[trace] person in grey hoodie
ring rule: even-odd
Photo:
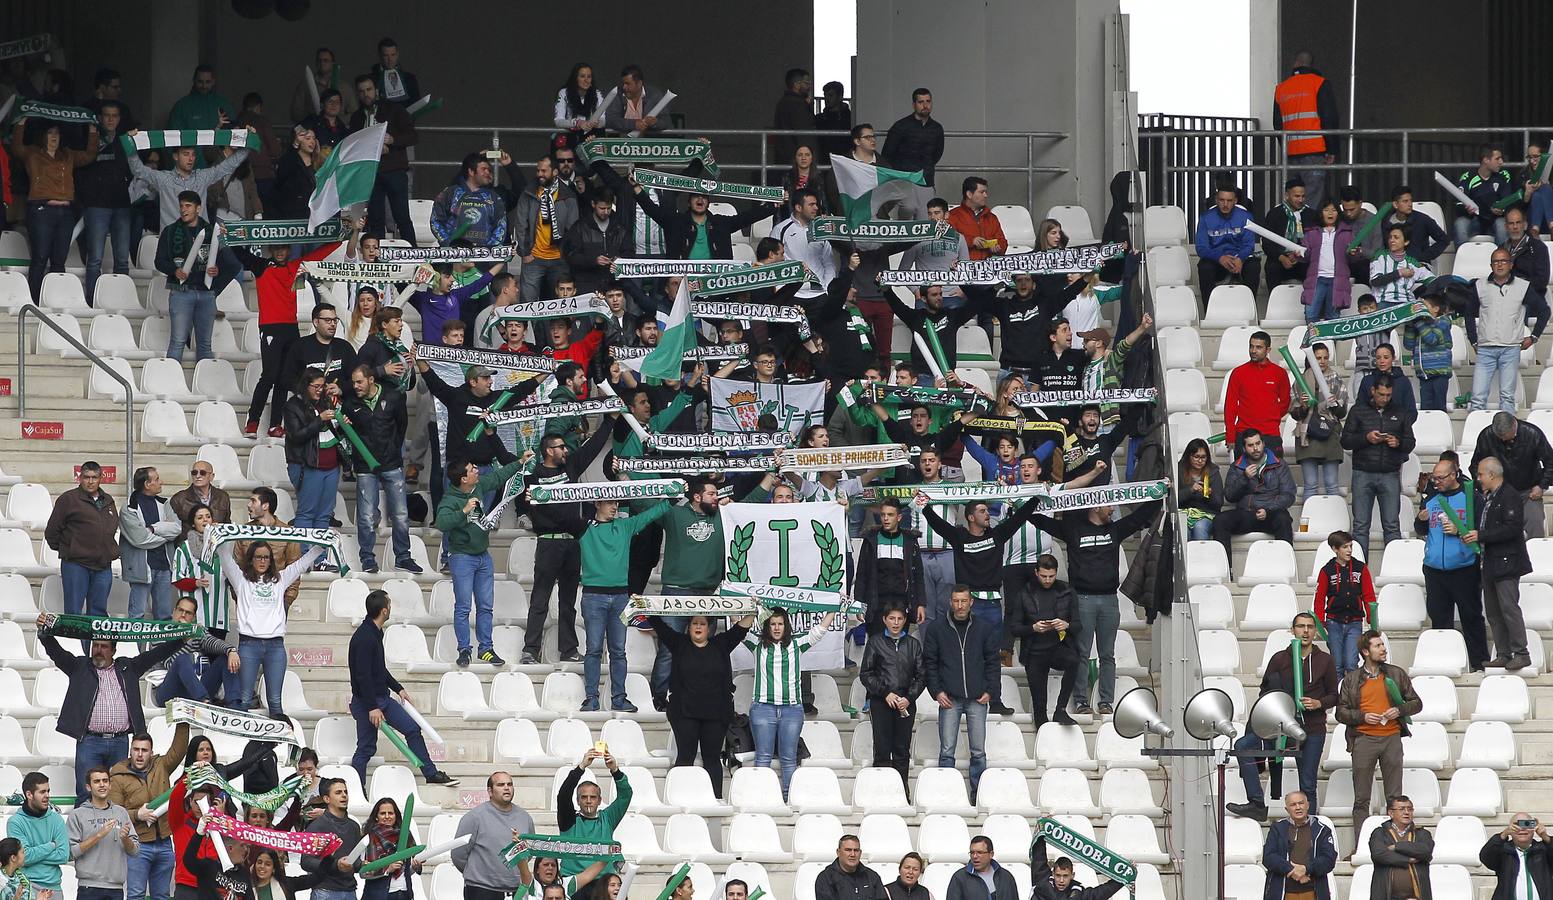
[[[311,892],[312,900],[355,900],[357,893],[356,871],[363,861],[352,864],[345,858],[351,854],[362,835],[359,823],[348,817],[349,795],[344,779],[325,778],[320,781],[319,792],[325,803],[325,811],[308,824],[305,830],[309,832],[337,835],[341,841],[339,848],[325,856],[303,855],[300,862],[304,871],[317,874],[329,873]]]
[[[164,228],[179,218],[179,193],[190,190],[203,197],[212,184],[223,182],[239,168],[249,155],[248,149],[241,149],[209,168],[195,169],[198,151],[197,147],[179,147],[171,151],[173,167],[167,170],[152,169],[141,161],[138,153],[127,153],[126,160],[134,180],[130,188],[131,198],[138,198],[149,192],[157,197],[159,212],[159,227]],[[131,130],[125,135],[132,138],[139,130]]]
[[[499,898],[510,894],[523,885],[528,866],[525,862],[510,868],[501,858],[501,849],[522,834],[535,831],[531,815],[513,803],[514,787],[513,777],[508,772],[496,771],[487,779],[489,801],[463,814],[454,837],[470,836],[470,841],[452,851],[452,861],[464,877],[466,898]]]
[[[111,782],[107,767],[95,766],[85,774],[90,794],[89,800],[71,811],[66,820],[70,854],[78,884],[77,898],[81,900],[115,900],[124,896],[128,857],[139,853],[138,837],[125,808],[108,800]]]
[[[976,835],[970,842],[970,862],[963,868],[957,869],[950,879],[945,900],[1019,900],[1018,888],[1012,873],[996,862],[992,840],[984,835]]]

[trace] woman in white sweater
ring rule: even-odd
[[[274,552],[268,543],[256,540],[248,545],[241,564],[234,558],[232,542],[224,543],[217,552],[222,564],[223,580],[231,587],[236,598],[236,614],[241,666],[241,692],[245,709],[256,707],[255,688],[261,667],[264,673],[268,711],[273,718],[284,718],[281,700],[287,657],[284,641],[288,609],[284,596],[287,588],[304,574],[324,551],[322,547],[312,547],[292,564],[277,572],[274,568]]]

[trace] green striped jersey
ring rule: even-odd
[[[1050,552],[1050,538],[1032,523],[1027,522],[1005,543],[1003,565],[1008,566],[1035,564],[1040,555]],[[1025,501],[1013,501],[1005,505],[1007,515],[1012,515]]]
[[[781,705],[797,705],[801,703],[801,654],[824,636],[825,630],[818,624],[808,632],[797,636],[785,644],[762,645],[757,633],[752,632],[743,644],[752,651],[755,660],[753,702]]]

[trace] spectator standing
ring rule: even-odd
[[[1458,246],[1469,242],[1476,235],[1492,235],[1496,244],[1503,244],[1509,239],[1504,218],[1505,210],[1494,206],[1511,193],[1511,175],[1503,170],[1504,160],[1502,150],[1494,144],[1483,144],[1478,147],[1479,165],[1458,176],[1455,183],[1457,188],[1473,202],[1477,210],[1470,209],[1460,202],[1455,204],[1456,216],[1453,222],[1455,240]]]
[[[565,234],[563,248],[566,265],[575,280],[578,292],[606,291],[611,284],[618,291],[623,290],[613,279],[610,269],[614,259],[629,255],[632,235],[630,220],[621,212],[616,212],[614,207],[615,195],[611,189],[604,187],[593,193],[589,200],[589,213],[576,221]],[[608,342],[612,346],[623,346],[623,340],[612,333]]]
[[[1306,792],[1302,790],[1285,794],[1285,806],[1288,816],[1270,826],[1264,844],[1262,863],[1267,871],[1265,895],[1271,897],[1330,900],[1328,877],[1336,866],[1337,854],[1332,829],[1315,817]]]
[[[1298,51],[1293,57],[1291,74],[1277,85],[1274,92],[1273,119],[1284,133],[1285,149],[1289,167],[1297,171],[1309,194],[1309,203],[1317,203],[1326,195],[1325,184],[1326,172],[1317,166],[1331,165],[1335,160],[1335,136],[1330,137],[1321,133],[1342,128],[1331,84],[1320,72],[1312,67],[1313,57],[1308,51]]]
[[[837,270],[836,252],[828,241],[809,238],[809,226],[820,213],[820,196],[812,187],[802,187],[793,192],[790,199],[792,213],[791,217],[774,225],[770,236],[782,243],[784,259],[804,262],[820,287],[807,283],[799,287],[799,296],[804,298],[822,296],[824,285],[829,285],[836,276]],[[870,320],[877,335],[879,322]]]
[[[1503,215],[1508,238],[1502,246],[1511,253],[1513,271],[1516,277],[1527,282],[1527,290],[1525,304],[1534,342],[1541,337],[1550,316],[1547,295],[1550,267],[1550,253],[1547,245],[1534,236],[1528,234],[1526,213],[1520,206],[1511,206]]]
[[[668,208],[648,190],[631,181],[635,205],[663,230],[663,256],[670,259],[732,259],[732,234],[774,215],[778,207],[770,203],[751,204],[749,208],[734,215],[713,214],[709,211],[710,197],[704,194],[692,193],[688,195],[688,207],[683,212]]]
[[[1124,885],[1118,881],[1106,880],[1096,887],[1089,888],[1081,887],[1074,880],[1074,862],[1068,856],[1059,856],[1055,861],[1048,863],[1044,836],[1038,832],[1031,846],[1032,876],[1032,900],[1106,900],[1123,889]]]
[[[576,504],[530,504],[529,514],[538,541],[535,552],[533,583],[520,665],[539,664],[543,638],[550,612],[552,592],[555,591],[557,632],[556,636],[557,656],[563,662],[580,662],[575,628],[578,591],[582,583],[583,564],[580,540],[587,527]],[[547,433],[540,439],[540,462],[522,478],[526,487],[563,485],[579,481],[607,444],[612,428],[600,426],[587,441],[573,452],[561,434]],[[572,378],[586,378],[573,369]]]
[[[88,460],[79,466],[77,488],[63,492],[57,499],[45,528],[44,541],[59,554],[64,612],[71,614],[106,615],[108,598],[113,576],[110,564],[119,556],[117,537],[120,520],[113,498],[100,488],[102,469],[97,462]]]
[[[1314,245],[1306,243],[1305,236],[1308,231],[1318,228],[1318,220],[1311,206],[1307,205],[1306,183],[1297,176],[1285,181],[1283,202],[1269,210],[1260,224],[1269,231],[1305,248],[1305,255],[1289,250],[1265,237],[1261,241],[1261,248],[1265,256],[1264,266],[1266,283],[1269,289],[1287,281],[1305,282]]]
[[[1384,542],[1401,540],[1399,517],[1401,490],[1400,470],[1411,454],[1416,442],[1410,423],[1400,411],[1391,408],[1392,378],[1378,373],[1373,380],[1368,398],[1361,399],[1349,413],[1344,423],[1341,440],[1342,447],[1352,453],[1353,476],[1351,488],[1353,530],[1363,557],[1368,558],[1370,521],[1373,508],[1378,503]]]
[[[285,432],[284,443],[289,478],[297,496],[294,526],[302,528],[326,528],[330,526],[340,473],[341,441],[336,431],[338,414],[321,369],[307,368],[297,382],[296,394],[286,403],[284,423]]]
[[[604,644],[608,643],[611,692],[610,709],[618,713],[635,713],[638,708],[626,696],[626,623],[621,619],[630,598],[628,578],[630,544],[635,535],[661,518],[669,509],[669,500],[661,500],[625,518],[618,518],[619,500],[597,500],[592,522],[587,525],[579,540],[582,599],[587,645],[584,666],[585,697],[582,712],[599,711],[599,684]],[[596,434],[607,437],[610,429],[600,427]]]
[[[780,608],[772,608],[758,635],[747,636],[743,643],[754,655],[754,687],[749,719],[755,746],[755,767],[769,767],[774,756],[780,760],[780,779],[784,801],[798,761],[797,755],[804,714],[801,697],[802,654],[825,636],[835,618],[835,612],[826,613],[807,633],[794,636],[787,612]]]
[[[1361,635],[1359,644],[1361,665],[1344,676],[1339,687],[1336,719],[1346,727],[1347,747],[1353,760],[1354,800],[1353,819],[1362,823],[1370,813],[1370,800],[1377,761],[1381,767],[1384,796],[1394,797],[1401,791],[1403,770],[1403,737],[1409,734],[1410,717],[1422,711],[1423,706],[1405,670],[1385,662],[1388,654],[1385,638],[1373,629]]]
[[[710,478],[696,477],[687,482],[688,498],[686,503],[671,507],[662,522],[662,559],[661,578],[665,595],[691,596],[715,594],[725,572],[724,540],[719,509],[718,484]],[[672,682],[672,649],[660,640],[650,679],[655,710],[663,711],[669,708],[668,695]],[[649,543],[640,551],[636,550],[643,545],[640,537],[633,544],[633,554],[651,552],[645,561],[639,556],[632,563],[645,577],[657,562],[656,545]],[[661,626],[683,633],[692,620],[676,617],[662,621]],[[666,420],[656,417],[650,423],[655,430]],[[676,407],[672,404],[660,416]]]
[[[1307,323],[1312,323],[1337,317],[1351,305],[1352,279],[1347,262],[1354,233],[1351,226],[1342,218],[1336,201],[1328,200],[1320,205],[1313,217],[1313,223],[1304,233],[1302,243],[1307,249],[1307,257],[1314,255],[1314,260],[1306,259],[1301,298]],[[1268,263],[1270,288],[1273,260],[1270,256]]]
[[[138,683],[147,672],[183,648],[183,642],[178,640],[164,641],[134,657],[115,659],[115,642],[108,640],[91,640],[88,657],[77,656],[63,649],[56,638],[45,630],[47,613],[38,616],[38,641],[52,662],[67,678],[67,687],[56,726],[59,733],[75,739],[76,798],[83,803],[87,795],[86,772],[93,765],[111,766],[128,756],[129,736],[146,730]]]
[[[1289,414],[1295,421],[1295,455],[1303,476],[1305,499],[1321,495],[1335,495],[1339,493],[1339,468],[1343,458],[1341,439],[1342,422],[1347,410],[1342,375],[1332,366],[1330,346],[1323,343],[1314,345],[1312,352],[1316,360],[1316,369],[1306,368],[1306,383],[1313,386],[1317,377],[1326,383],[1325,395],[1318,388],[1316,396],[1308,401],[1299,387],[1292,388]]]
[[[1243,453],[1230,465],[1225,479],[1224,498],[1231,507],[1220,512],[1213,519],[1213,538],[1224,546],[1226,559],[1231,558],[1230,540],[1235,535],[1256,531],[1273,533],[1276,538],[1293,544],[1292,521],[1288,511],[1295,501],[1295,484],[1285,462],[1264,445],[1262,433],[1252,428],[1242,433]]]
[[[881,878],[873,869],[861,863],[861,850],[859,838],[853,834],[843,834],[838,842],[836,859],[817,875],[814,886],[815,900],[886,900],[887,895]]]
[[[1336,675],[1339,680],[1359,664],[1358,640],[1367,620],[1371,628],[1379,627],[1370,613],[1376,594],[1370,572],[1365,562],[1353,556],[1353,535],[1340,530],[1330,533],[1326,541],[1334,554],[1317,573],[1314,603],[1314,617],[1326,630],[1328,646],[1335,661]]]
[[[1479,862],[1495,874],[1496,882],[1492,900],[1516,900],[1520,898],[1553,896],[1553,879],[1550,875],[1548,859],[1549,838],[1546,827],[1528,813],[1518,812],[1513,814],[1509,826],[1488,839],[1479,854]]]
[[[1300,720],[1307,737],[1291,755],[1296,755],[1301,789],[1284,796],[1287,807],[1298,793],[1302,796],[1304,810],[1312,813],[1317,809],[1316,794],[1322,754],[1326,739],[1327,717],[1326,710],[1336,705],[1339,677],[1335,670],[1333,657],[1315,645],[1317,618],[1310,613],[1301,611],[1292,619],[1290,631],[1294,639],[1289,646],[1274,653],[1269,660],[1261,681],[1259,696],[1274,692],[1284,692],[1301,698]],[[1239,763],[1240,774],[1246,789],[1247,803],[1229,803],[1226,808],[1234,815],[1265,822],[1268,812],[1258,772],[1270,768],[1272,787],[1276,790],[1282,782],[1281,764],[1276,757],[1272,763],[1242,758]],[[1276,742],[1263,740],[1249,731],[1235,742],[1235,750],[1272,750]],[[1301,662],[1299,682],[1295,682],[1292,651],[1297,644]]]
[[[1500,410],[1513,414],[1516,408],[1516,384],[1519,378],[1519,358],[1521,351],[1533,345],[1534,339],[1523,334],[1528,282],[1514,276],[1512,252],[1502,247],[1493,251],[1491,258],[1491,272],[1488,278],[1476,280],[1478,311],[1475,346],[1477,353],[1473,379],[1471,409],[1486,410],[1490,388],[1497,377]]]
[[[902,506],[896,498],[885,498],[878,508],[879,527],[866,532],[857,554],[854,597],[864,604],[866,622],[869,634],[878,633],[887,610],[894,608],[906,609],[908,622],[921,625],[926,616],[922,565],[916,533],[902,528]]]
[[[42,772],[30,772],[22,779],[21,788],[23,803],[6,821],[7,838],[20,842],[19,851],[24,860],[18,872],[34,890],[48,890],[63,899],[61,867],[71,860],[67,823],[50,802],[50,780]],[[18,876],[15,870],[7,873],[12,880]]]
[[[1384,228],[1371,228],[1364,241],[1356,244],[1351,243],[1348,250],[1347,263],[1352,281],[1365,284],[1369,283],[1369,262],[1380,251],[1384,241]],[[1357,186],[1345,185],[1339,193],[1343,220],[1355,235],[1362,231],[1374,217],[1374,213],[1363,207],[1363,195]]]
[[[746,616],[725,631],[714,636],[711,620],[706,616],[691,616],[684,631],[673,628],[662,617],[649,617],[649,622],[662,645],[668,647],[672,663],[667,697],[667,715],[677,748],[675,766],[692,766],[699,749],[702,767],[708,772],[715,796],[721,799],[723,788],[722,748],[734,711],[729,687],[733,682],[730,654],[744,639],[754,621],[754,616]]]
[[[1178,507],[1186,512],[1190,540],[1211,540],[1214,520],[1224,502],[1224,487],[1222,475],[1212,460],[1208,443],[1200,438],[1194,438],[1187,444],[1178,467]]]
[[[349,802],[348,788],[344,779],[326,778],[320,780],[320,796],[324,802],[324,812],[306,825],[305,832],[327,835],[332,834],[340,838],[340,846],[328,855],[302,854],[301,865],[304,871],[316,874],[328,873],[310,892],[311,900],[357,900],[356,873],[364,861],[350,862],[347,858],[362,837],[362,827],[348,816]]]
[[[319,47],[315,53],[315,63],[297,84],[292,93],[289,108],[291,121],[300,121],[316,114],[320,111],[312,106],[312,96],[322,97],[324,92],[332,89],[340,90],[342,80],[334,52],[328,47]],[[343,98],[344,112],[348,115],[354,113],[358,106],[353,98]],[[314,82],[311,91],[306,83],[310,80]]]
[[[502,859],[501,848],[522,834],[534,833],[534,821],[526,811],[514,804],[514,783],[512,775],[504,771],[495,771],[487,780],[488,801],[463,814],[459,821],[455,837],[470,836],[470,841],[452,851],[452,862],[463,875],[466,896],[472,900],[500,900],[523,886],[522,870],[527,868],[526,862],[510,868]]]
[[[322,164],[327,151],[321,146],[319,137],[312,129],[310,120],[292,127],[291,147],[279,157],[275,169],[275,180],[272,188],[275,209],[271,212],[286,218],[307,218],[309,214],[308,201],[316,186],[315,172]]]
[[[1038,728],[1049,719],[1063,726],[1076,724],[1067,711],[1080,661],[1075,646],[1077,642],[1073,627],[1078,618],[1080,605],[1069,583],[1057,579],[1057,559],[1048,553],[1038,557],[1034,572],[1013,592],[1009,632],[1020,639],[1020,661],[1025,668],[1032,701],[1033,727]],[[1052,715],[1047,714],[1048,675],[1053,668],[1062,672],[1058,697]]]
[[[840,81],[829,81],[822,87],[822,110],[814,115],[816,130],[823,132],[850,132],[853,126],[851,108],[844,98],[845,86]],[[852,141],[850,135],[822,135],[817,138],[820,145],[818,149],[823,159],[827,160],[831,154],[846,154],[851,151]]]
[[[475,634],[481,661],[499,668],[506,664],[493,649],[494,566],[489,551],[489,532],[478,522],[485,509],[481,498],[500,487],[518,471],[520,463],[516,460],[482,475],[475,463],[463,461],[451,463],[448,468],[449,485],[436,510],[435,525],[445,535],[454,585],[454,628],[458,646],[458,665],[468,667],[472,653],[468,622],[472,603],[476,618]]]
[[[804,132],[800,134],[780,134],[771,136],[772,158],[776,160],[789,160],[794,158],[795,153],[800,145],[813,146],[813,131],[817,128],[812,98],[813,76],[806,70],[799,67],[787,70],[784,80],[786,90],[776,104],[772,128],[777,131]]]
[[[354,453],[351,459],[356,478],[356,513],[357,535],[363,569],[367,573],[378,572],[375,550],[379,517],[379,493],[386,497],[395,569],[420,574],[422,569],[412,558],[411,553],[402,450],[408,426],[406,394],[390,379],[380,383],[369,365],[358,365],[351,373],[354,394],[343,398],[342,412],[376,462],[376,466],[361,453]]]
[[[414,245],[417,239],[409,208],[409,149],[418,143],[418,136],[413,119],[402,105],[381,97],[375,80],[369,75],[360,75],[355,80],[355,93],[361,108],[350,113],[350,131],[357,131],[379,124],[387,124],[383,148],[367,209],[367,225],[370,236],[381,238],[385,235],[388,218],[392,214],[398,236]]]
[[[384,37],[378,42],[379,63],[372,67],[371,73],[377,84],[380,97],[407,106],[428,95],[422,94],[421,87],[415,74],[401,68],[397,43],[390,37]]]
[[[246,508],[248,524],[270,527],[286,527],[290,524],[274,515],[278,499],[274,491],[267,487],[259,487],[252,490]],[[271,546],[274,555],[273,568],[284,568],[301,557],[301,544],[284,543]],[[296,600],[301,585],[295,581],[284,593],[284,601],[288,609]],[[236,541],[233,549],[236,559],[245,559],[250,541]]]
[[[1255,294],[1260,281],[1260,273],[1253,260],[1256,247],[1254,234],[1245,226],[1253,220],[1247,211],[1237,205],[1237,195],[1233,186],[1221,185],[1215,190],[1215,205],[1198,218],[1195,239],[1195,248],[1199,257],[1198,272],[1204,307],[1208,303],[1212,292],[1222,280],[1246,285]]]
[[[66,822],[69,841],[69,853],[76,875],[78,900],[123,900],[129,860],[140,852],[138,839],[127,810],[109,799],[111,783],[108,768],[95,765],[85,774],[91,797],[70,812]]]
[[[195,68],[189,93],[180,98],[174,105],[168,117],[168,128],[178,130],[205,130],[227,127],[229,120],[237,111],[224,96],[216,92],[216,75],[213,67],[202,63]]]
[[[906,250],[898,266],[901,271],[916,269],[933,270],[946,270],[971,259],[966,237],[952,227],[942,238],[931,238],[914,244]],[[941,287],[942,307],[948,311],[966,306],[965,292],[960,285],[947,285],[919,288],[922,301],[918,308],[925,308],[936,317],[939,313],[928,306],[926,298],[932,287]],[[948,221],[949,208],[946,199],[935,197],[927,203],[927,215],[933,221]],[[953,334],[947,336],[941,335],[941,340],[946,342],[946,353],[951,352],[946,340],[953,340]],[[914,361],[920,356],[913,347]]]
[[[909,797],[909,770],[917,700],[925,686],[922,642],[906,631],[908,618],[904,608],[892,605],[882,614],[880,630],[868,637],[859,674],[868,700],[873,739],[874,766],[895,768],[899,773]]]
[[[134,824],[140,851],[128,860],[127,895],[130,900],[167,900],[174,869],[174,852],[170,823],[166,817],[154,815],[150,802],[168,790],[172,773],[181,762],[188,745],[189,724],[181,722],[174,730],[171,743],[163,754],[155,754],[151,736],[139,732],[131,739],[128,757],[115,763],[110,770],[110,801],[126,809]]]
[[[159,236],[155,260],[155,269],[167,277],[168,302],[171,322],[166,356],[181,362],[185,346],[193,336],[198,360],[213,359],[212,338],[216,311],[213,284],[218,275],[218,260],[211,255],[211,224],[201,216],[201,196],[191,191],[184,191],[179,196],[177,220],[163,228]]]
[[[197,504],[209,507],[213,521],[217,523],[231,523],[231,500],[227,492],[213,485],[214,471],[211,462],[197,459],[190,466],[190,483],[187,487],[168,498],[168,504],[174,517],[181,521],[187,521],[190,512]],[[188,529],[184,528],[184,536]]]
[[[948,900],[1006,900],[1018,897],[1018,889],[1011,871],[1003,867],[995,860],[993,842],[987,836],[977,835],[970,840],[968,864],[951,875],[946,894]]]
[[[222,563],[223,579],[235,595],[241,664],[241,709],[257,709],[255,689],[261,669],[263,669],[269,714],[274,718],[283,718],[282,689],[287,663],[284,641],[290,604],[286,592],[323,552],[323,547],[313,546],[282,570],[276,565],[273,545],[255,540],[247,545],[240,564],[235,554],[233,541],[224,544],[216,551]]]
[[[1469,500],[1468,491],[1477,492],[1478,485],[1462,479],[1457,460],[1443,456],[1431,470],[1429,488],[1421,500],[1414,530],[1426,540],[1423,567],[1426,601],[1431,628],[1456,630],[1456,611],[1460,611],[1460,629],[1465,639],[1470,671],[1482,671],[1489,656],[1484,624],[1478,551],[1468,547],[1463,538],[1464,532],[1458,529],[1446,514],[1446,509],[1469,530],[1474,526],[1467,521],[1468,509],[1481,509],[1484,501],[1480,495]]]
[[[279,210],[274,191],[276,173],[275,166],[281,154],[277,130],[263,113],[264,101],[263,96],[255,92],[249,92],[242,97],[243,109],[234,121],[234,126],[248,129],[259,137],[260,149],[248,157],[256,191],[260,199],[260,206],[264,213],[278,218]]]
[[[62,125],[53,122],[41,131],[35,144],[25,141],[26,117],[16,121],[11,137],[10,152],[22,165],[28,177],[28,196],[25,216],[31,254],[28,276],[29,287],[35,304],[41,300],[41,288],[46,272],[64,272],[75,219],[76,170],[95,163],[99,143],[96,123],[89,124],[87,147],[83,150],[73,150],[63,145]]]
[[[161,498],[162,479],[154,467],[141,467],[134,472],[133,489],[127,506],[121,511],[119,543],[122,574],[130,589],[128,616],[133,619],[169,620],[172,615],[171,559],[168,549],[183,531],[183,525],[173,514],[168,502]]]
[[[801,189],[807,188],[814,191],[819,203],[819,213],[824,214],[841,214],[841,207],[835,183],[828,171],[820,168],[820,160],[813,146],[813,138],[799,144],[791,157],[792,166],[782,174],[781,185],[787,190],[790,197]],[[790,207],[785,212],[791,213]]]
[[[1393,795],[1388,798],[1387,809],[1388,820],[1370,834],[1369,849],[1373,865],[1371,900],[1432,900],[1430,869],[1434,848],[1433,838],[1428,831],[1413,822],[1414,806],[1406,795]]]
[[[171,151],[172,167],[164,170],[150,168],[141,161],[138,153],[127,154],[125,160],[135,181],[147,185],[157,197],[160,229],[180,219],[181,194],[193,191],[197,197],[203,197],[211,185],[225,181],[246,161],[249,151],[241,149],[207,169],[196,169],[198,158],[198,147],[177,147]],[[133,137],[139,131],[131,130],[125,133]],[[307,217],[305,209],[300,217]]]
[[[124,128],[124,106],[116,100],[102,101],[98,107],[99,141],[94,161],[74,174],[77,199],[82,211],[85,269],[84,289],[87,300],[95,305],[95,286],[102,269],[104,242],[111,234],[113,253],[113,273],[128,275],[131,250],[136,250],[139,236],[130,203],[129,187],[131,178],[122,143],[117,138]]]
[[[493,189],[495,174],[490,161],[482,153],[476,152],[464,156],[459,178],[440,192],[435,199],[430,219],[430,227],[438,243],[445,246],[459,237],[472,246],[489,246],[505,243],[507,234],[506,205]]]
[[[521,290],[523,301],[530,302],[541,299],[541,287],[546,297],[553,295],[559,278],[569,272],[562,251],[562,239],[579,219],[579,201],[573,189],[558,180],[553,158],[548,155],[537,160],[535,181],[526,187],[518,197],[511,216],[515,253],[521,257]]]
[[[413,705],[407,691],[387,669],[383,645],[385,628],[391,614],[391,597],[380,588],[369,593],[365,601],[366,616],[350,639],[348,653],[351,688],[349,710],[356,723],[357,747],[351,763],[365,785],[367,763],[375,753],[380,725],[384,722],[402,735],[411,749],[423,762],[421,771],[428,784],[455,786],[459,783],[432,764],[419,723],[405,710]]]
[[[303,124],[313,132],[325,153],[331,152],[349,132],[341,91],[330,88],[321,93],[321,112],[305,120]]]
[[[1527,504],[1521,493],[1507,483],[1503,464],[1497,458],[1487,457],[1477,463],[1478,482],[1483,489],[1483,501],[1474,530],[1463,536],[1463,540],[1480,543],[1482,551],[1482,584],[1485,613],[1494,639],[1495,656],[1487,665],[1502,666],[1512,673],[1531,665],[1524,622],[1519,603],[1519,579],[1532,571],[1524,536],[1523,517]],[[1535,508],[1540,517],[1543,508],[1539,502]]]
[[[1447,411],[1449,399],[1447,395],[1453,370],[1453,316],[1442,298],[1432,297],[1424,300],[1430,314],[1429,318],[1415,319],[1404,325],[1404,348],[1413,355],[1419,383],[1419,409]]]
[[[1416,422],[1418,407],[1411,381],[1397,364],[1397,355],[1394,345],[1388,342],[1379,342],[1369,352],[1374,365],[1358,382],[1352,394],[1356,406],[1365,399],[1370,397],[1373,387],[1382,376],[1390,376],[1392,383],[1392,394],[1390,407],[1410,423]],[[1360,351],[1356,345],[1355,352],[1357,358]]]
[[[556,797],[556,823],[562,837],[585,843],[613,843],[615,830],[628,808],[633,792],[629,779],[612,754],[590,748],[579,763],[562,782]],[[615,797],[609,805],[601,809],[602,795],[600,786],[593,782],[582,783],[581,778],[593,759],[603,759],[614,783]],[[563,859],[560,868],[561,876],[574,876],[588,868],[588,863],[578,859]],[[572,801],[575,792],[575,808]]]
[[[1545,516],[1542,502],[1544,494],[1553,483],[1553,448],[1540,428],[1507,412],[1500,412],[1495,415],[1489,427],[1482,430],[1477,437],[1471,463],[1474,469],[1486,458],[1493,457],[1501,463],[1507,483],[1517,491],[1525,495],[1526,502],[1523,518],[1527,539],[1545,536]]]
[[[969,258],[974,261],[984,260],[995,255],[1001,256],[1007,253],[1008,244],[999,219],[991,209],[986,179],[971,175],[962,182],[962,203],[949,211],[947,218],[951,226],[963,236],[968,246]]]
[[[966,584],[955,584],[951,590],[949,615],[933,621],[924,631],[923,669],[928,692],[938,701],[939,767],[954,768],[961,718],[965,720],[970,756],[969,770],[972,802],[975,798],[980,776],[986,767],[985,740],[988,707],[999,688],[1001,631],[982,619],[972,615],[972,591]]]
[[[1243,450],[1243,431],[1254,430],[1261,435],[1264,445],[1282,455],[1281,419],[1288,411],[1290,399],[1290,379],[1288,373],[1269,359],[1272,341],[1266,331],[1256,331],[1249,337],[1248,362],[1239,365],[1230,373],[1226,389],[1224,413],[1226,444]]]
[[[892,124],[887,133],[882,153],[895,169],[908,172],[919,171],[923,174],[925,186],[918,189],[916,199],[902,201],[898,208],[899,218],[920,219],[926,200],[935,195],[936,167],[943,155],[945,146],[944,129],[932,116],[933,101],[932,92],[921,86],[912,92],[913,112]]]

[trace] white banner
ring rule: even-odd
[[[710,377],[710,394],[712,403],[711,424],[713,432],[755,432],[761,415],[769,413],[777,419],[777,428],[797,437],[806,425],[824,423],[824,381],[770,384]]]
[[[650,449],[667,452],[681,452],[702,454],[734,451],[743,451],[768,454],[779,448],[784,449],[793,445],[793,434],[786,432],[778,431],[771,434],[748,432],[676,433],[649,433],[647,443]]]
[[[848,592],[846,560],[849,551],[846,508],[832,502],[786,504],[732,503],[722,506],[720,512],[725,541],[726,581],[782,588],[804,588],[843,593]],[[847,626],[842,616],[836,618],[828,635],[804,654],[804,668],[811,671],[834,670],[844,667],[844,634]],[[790,623],[797,632],[806,632],[825,614],[816,612],[793,612]],[[754,665],[751,653],[741,646],[733,652],[732,660],[735,670],[748,670]]]
[[[875,444],[820,448],[791,449],[784,452],[781,467],[781,472],[818,472],[851,469],[893,468],[911,464],[905,446],[900,444]]]

